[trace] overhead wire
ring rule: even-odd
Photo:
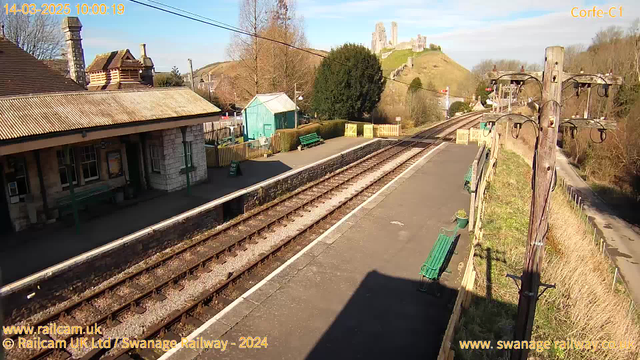
[[[128,0],[134,3],[167,13],[180,17],[212,26],[225,30],[260,39],[272,42],[298,50],[327,60],[343,66],[347,66],[347,64],[331,59],[327,56],[314,52],[310,50],[293,45],[280,40],[270,38],[244,30],[228,24],[191,12],[153,0],[146,0],[160,6],[150,4],[137,0]],[[410,87],[412,84],[383,75],[382,76],[384,79]],[[424,91],[440,94],[442,93],[440,91],[424,88],[420,86],[412,86]],[[449,94],[450,96],[466,98],[468,96]]]

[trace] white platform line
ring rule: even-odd
[[[187,340],[191,341],[194,339],[235,307],[253,293],[281,272],[296,260],[321,241],[348,219],[389,187],[414,167],[421,163],[429,155],[447,143],[441,143],[426,154],[386,185],[340,220],[316,239],[287,261],[262,280],[217,314],[187,336]],[[158,360],[166,360],[182,348],[181,342],[161,356]]]

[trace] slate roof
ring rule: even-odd
[[[148,90],[131,90],[91,92],[87,91],[19,96],[0,97],[0,142],[33,136],[48,134],[64,133],[70,131],[113,126],[134,125],[156,120],[168,120],[187,117],[211,116],[222,111],[187,88],[155,89]]]
[[[50,68],[42,62],[23,50],[7,39],[0,36],[0,97],[5,96],[39,93],[74,91],[80,91],[85,89],[72,80],[67,78],[57,71]]]

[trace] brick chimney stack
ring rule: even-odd
[[[152,86],[154,85],[153,79],[154,75],[154,66],[153,62],[151,58],[147,56],[146,44],[140,44],[140,57],[139,61],[143,64],[143,68],[141,76],[142,83]]]
[[[62,29],[65,35],[65,39],[67,47],[67,57],[70,76],[77,83],[86,88],[86,80],[84,54],[83,52],[82,41],[80,33],[82,28],[82,25],[78,17],[65,17],[62,22]]]

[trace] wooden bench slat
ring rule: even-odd
[[[457,226],[452,230],[447,230],[453,233],[450,235],[445,234],[446,231],[441,230],[436,241],[423,265],[422,265],[420,273],[423,276],[435,281],[439,278],[440,271],[449,253],[454,240],[457,235],[458,228]]]

